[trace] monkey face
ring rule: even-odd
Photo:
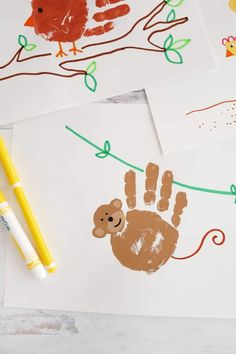
[[[93,231],[93,235],[96,237],[101,238],[105,236],[107,235],[105,234],[115,234],[122,231],[125,225],[125,216],[122,210],[121,211],[122,203],[119,199],[115,199],[109,204],[100,206],[96,211],[94,215],[94,221],[95,227]]]

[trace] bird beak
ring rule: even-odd
[[[32,15],[31,15],[24,24],[24,26],[33,27],[34,25],[33,19]]]
[[[232,54],[228,49],[226,52],[226,57],[228,57],[233,56],[233,52]]]

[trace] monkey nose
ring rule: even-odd
[[[114,221],[113,220],[113,217],[109,217],[108,220],[110,222]]]

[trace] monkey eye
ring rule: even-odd
[[[108,213],[105,214],[108,215]]]
[[[41,8],[38,8],[38,13],[42,13],[43,12],[43,8],[39,7]]]
[[[103,219],[102,217],[101,221],[105,220]]]

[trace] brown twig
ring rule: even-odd
[[[151,25],[150,24],[153,19],[162,11],[167,4],[167,2],[166,1],[162,1],[164,2],[160,4],[158,9],[155,9],[158,11],[154,12],[154,13],[144,26],[143,29],[143,30],[147,30],[155,26],[157,24],[155,23]]]
[[[171,29],[178,25],[183,24],[188,21],[188,17],[184,17],[184,18],[177,19],[169,22],[164,21],[160,21],[155,24],[156,29],[152,34],[163,32]],[[158,29],[158,27],[159,27],[161,28]],[[152,27],[151,25],[150,29]]]
[[[133,46],[126,46],[124,47],[117,48],[111,51],[108,51],[100,53],[94,55],[86,56],[88,57],[78,59],[70,60],[65,61],[59,64],[61,68],[62,68],[65,70],[70,70],[65,67],[65,65],[69,64],[74,63],[85,61],[98,58],[104,56],[110,55],[118,52],[130,49],[145,51],[152,52],[163,52],[166,50],[160,46],[159,49],[149,48]],[[71,70],[73,70],[72,68]]]
[[[98,42],[91,44],[86,45],[81,48],[84,49],[96,46],[96,47],[101,45],[114,43],[115,42],[120,41],[120,40],[125,38],[132,33],[137,26],[146,19],[150,16],[154,14],[153,13],[157,14],[156,11],[161,8],[162,11],[167,4],[167,2],[165,1],[163,1],[158,5],[146,15],[141,18],[137,21],[136,21],[129,31],[125,33],[125,34],[114,39],[102,42]]]
[[[66,78],[71,78],[80,75],[85,75],[87,71],[81,70],[71,69],[63,68],[63,70],[70,72],[74,72],[71,74],[63,74],[46,71],[42,71],[33,73],[27,72],[23,72],[17,73],[0,78],[0,81],[2,81],[21,76],[37,76],[46,75],[59,77]],[[14,55],[11,60],[4,65],[0,67],[0,70],[4,69],[11,65],[14,62],[21,63],[35,59],[47,57],[53,55],[50,53],[45,53],[32,56],[24,58],[21,58],[22,53],[24,48],[22,46]]]
[[[168,22],[160,21],[156,23],[156,26],[163,25],[163,27],[152,32],[148,37],[148,42],[152,45],[159,48],[156,44],[151,41],[151,39],[155,34],[163,32],[175,27],[178,25],[186,23],[188,21],[188,17],[184,17],[173,21]]]

